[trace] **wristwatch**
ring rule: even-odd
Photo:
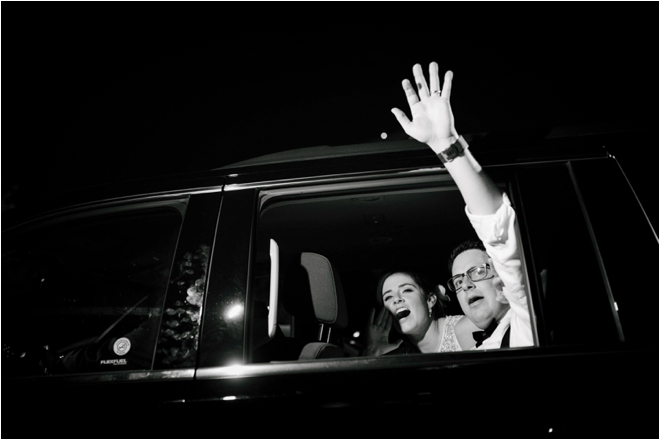
[[[447,162],[450,162],[457,157],[463,155],[463,152],[469,148],[469,146],[462,136],[459,136],[457,140],[453,143],[446,149],[438,153],[438,156],[443,164]]]

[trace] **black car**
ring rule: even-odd
[[[413,140],[289,150],[202,173],[139,181],[71,194],[3,214],[2,236],[3,344],[2,381],[3,437],[231,437],[305,438],[576,437],[654,437],[658,409],[644,397],[655,390],[657,367],[657,234],[610,147],[629,134],[553,131],[535,139],[487,134],[464,135],[482,166],[510,199],[516,211],[534,330],[535,347],[431,354],[360,356],[367,317],[376,303],[376,284],[383,271],[402,265],[422,270],[441,284],[449,278],[446,257],[458,241],[476,237],[465,215],[463,199],[445,168],[428,147]],[[457,300],[450,301],[450,314],[462,314]]]

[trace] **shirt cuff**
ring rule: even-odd
[[[494,214],[486,215],[477,215],[470,213],[466,204],[465,208],[465,212],[473,227],[482,242],[493,245],[498,243],[507,242],[509,229],[513,221],[515,214],[510,201],[506,193],[502,193],[502,199],[503,203]]]

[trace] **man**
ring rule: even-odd
[[[450,289],[455,291],[463,313],[483,332],[475,332],[476,349],[481,349],[534,346],[526,290],[522,282],[522,273],[514,229],[515,215],[505,194],[503,194],[504,202],[496,214],[491,216],[477,216],[466,213],[482,242],[469,241],[462,243],[454,249],[449,259],[449,267],[453,276],[447,283]],[[507,225],[504,230],[502,224]]]
[[[443,163],[457,185],[466,203],[466,214],[484,246],[464,243],[452,252],[449,263],[452,276],[448,284],[450,289],[455,291],[464,314],[478,327],[484,330],[485,334],[475,331],[476,349],[534,346],[526,291],[523,281],[518,245],[515,233],[515,214],[509,200],[483,171],[468,149],[467,143],[456,131],[449,101],[451,92],[453,74],[450,70],[445,74],[443,87],[441,91],[438,73],[438,66],[434,61],[429,68],[430,89],[427,84],[420,65],[416,64],[413,69],[417,92],[407,79],[402,83],[412,115],[412,121],[399,109],[393,107],[392,112],[406,133],[417,140],[430,146]]]

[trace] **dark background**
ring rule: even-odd
[[[273,3],[175,3],[171,2],[61,3],[3,2],[3,121],[2,176],[3,212],[43,196],[55,198],[60,191],[108,182],[206,170],[267,153],[308,146],[353,144],[380,140],[381,132],[389,133],[386,141],[404,137],[390,109],[395,106],[408,111],[401,79],[412,79],[411,66],[438,61],[441,71],[454,70],[452,104],[459,133],[503,132],[578,125],[613,131],[633,130],[643,134],[628,145],[617,146],[614,152],[644,200],[654,205],[653,218],[657,217],[658,44],[657,3],[471,3]]]

